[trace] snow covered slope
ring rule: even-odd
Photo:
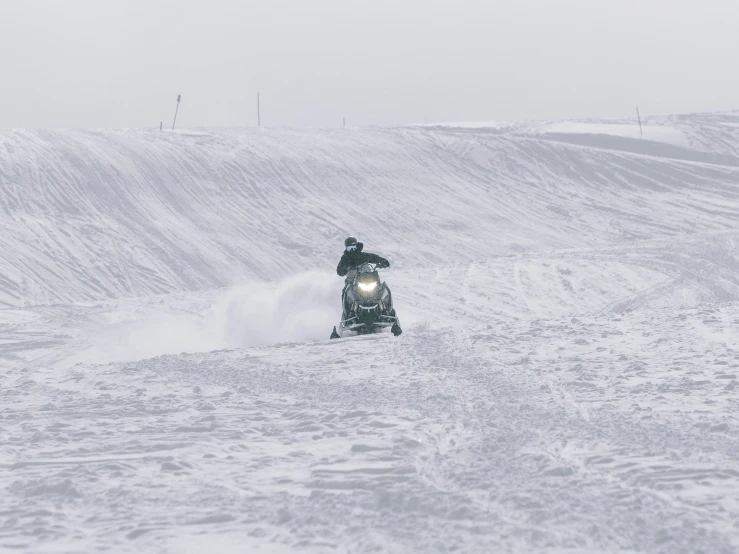
[[[615,136],[547,132],[548,126],[500,131],[438,128],[376,129],[299,132],[254,129],[172,134],[149,131],[0,131],[0,305],[15,307],[209,289],[236,284],[249,277],[272,281],[308,267],[333,266],[344,235],[353,231],[405,268],[485,260],[497,254],[598,246],[619,241],[670,237],[693,232],[732,229],[739,216],[736,211],[739,148],[739,116],[726,116],[721,131],[708,115],[677,121],[680,132],[696,145],[688,148]],[[721,152],[706,147],[707,133],[716,133]]]
[[[376,552],[733,553],[739,550],[739,347],[739,114],[708,114],[649,119],[650,137],[635,139],[627,122],[553,122],[322,131],[230,130],[170,134],[146,131],[1,131],[0,136],[0,453],[0,552]],[[330,327],[338,315],[341,280],[332,274],[344,235],[351,231],[394,262],[385,273],[407,331],[399,339],[385,335],[328,342]]]

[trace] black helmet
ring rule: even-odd
[[[353,245],[356,246],[358,242],[356,238],[352,236],[350,236],[345,239],[344,243],[345,247],[346,248]]]

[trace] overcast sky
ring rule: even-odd
[[[177,126],[256,125],[256,94],[261,91],[263,124],[271,126],[340,126],[344,115],[350,125],[419,123],[423,122],[631,116],[637,104],[645,114],[739,109],[739,0],[107,0],[0,0],[0,127],[157,127],[160,120],[171,126],[177,93],[184,95]]]

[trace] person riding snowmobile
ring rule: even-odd
[[[345,298],[348,288],[351,287],[356,272],[356,268],[366,263],[370,263],[377,264],[377,268],[390,268],[390,263],[387,259],[375,254],[363,251],[363,243],[357,241],[356,237],[350,236],[345,239],[344,244],[344,251],[337,267],[337,273],[339,276],[346,277],[345,284],[342,294],[342,322],[348,318],[347,309]],[[397,336],[401,334],[402,330],[398,321],[396,321],[392,329],[393,334]],[[391,315],[395,316],[394,308]]]
[[[344,241],[345,249],[337,267],[337,274],[342,277],[347,275],[350,270],[365,263],[372,263],[377,264],[381,268],[389,268],[390,264],[388,260],[375,254],[363,252],[363,243],[357,241],[356,237],[350,236]]]

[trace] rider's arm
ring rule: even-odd
[[[389,267],[390,265],[388,260],[376,254],[366,253],[367,259],[368,262],[377,264],[381,266]]]
[[[347,273],[349,268],[348,261],[344,255],[342,255],[342,257],[337,267],[337,274],[340,276],[346,276]]]

